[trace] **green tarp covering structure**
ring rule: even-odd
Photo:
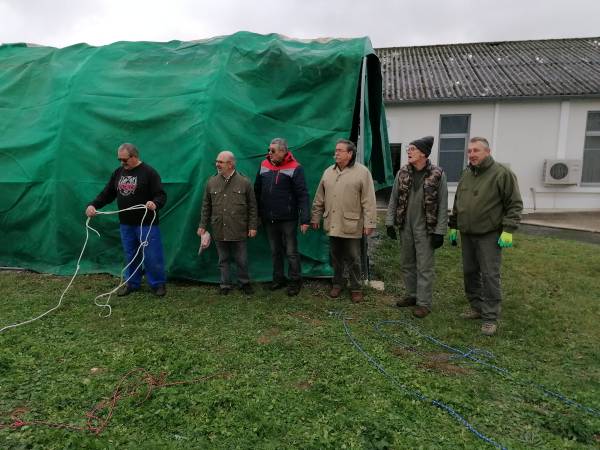
[[[285,137],[298,160],[305,166],[311,200],[323,170],[333,162],[333,151],[337,138],[358,139],[362,116],[365,159],[379,188],[391,184],[392,177],[381,92],[380,65],[367,38],[299,41],[278,36],[241,32],[233,35],[195,42],[120,42],[98,48],[82,44],[61,49],[13,44],[0,46],[0,266],[19,267],[62,275],[72,274],[85,238],[85,206],[101,190],[118,164],[115,151],[122,142],[132,142],[140,149],[141,159],[159,171],[168,195],[167,205],[161,212],[161,225],[168,277],[217,282],[218,274],[215,246],[198,256],[197,228],[204,183],[215,172],[214,161],[218,152],[225,149],[235,152],[239,170],[253,180],[272,138]],[[81,264],[81,273],[105,272],[118,275],[124,265],[116,215],[95,217],[90,224],[102,234],[100,238],[92,234]],[[320,232],[310,232],[298,238],[305,276],[330,275],[327,238]],[[253,280],[269,280],[271,275],[270,252],[264,231],[249,243],[250,272]],[[103,209],[116,210],[116,202]]]

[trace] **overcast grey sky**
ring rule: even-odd
[[[0,43],[26,42],[61,47],[83,42],[93,45],[102,45],[121,40],[143,40],[158,41],[202,39],[243,30],[261,33],[277,33],[296,38],[345,37],[369,36],[374,47],[380,47],[488,41],[600,36],[600,0],[376,0],[362,1],[340,0],[179,0],[160,1],[150,0],[0,0]]]

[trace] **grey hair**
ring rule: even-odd
[[[336,146],[341,143],[342,144],[346,145],[346,150],[348,151],[352,151],[352,156],[348,164],[349,168],[355,165],[357,154],[357,148],[355,144],[355,143],[350,140],[346,139],[340,139],[336,142]]]
[[[469,142],[473,143],[478,142],[482,143],[485,147],[485,148],[489,149],[490,148],[489,143],[487,139],[483,137],[479,137],[477,136],[470,139]]]
[[[219,155],[228,156],[226,157],[230,158],[235,167],[236,161],[235,155],[230,151],[226,150],[219,152]]]
[[[286,140],[282,138],[275,138],[271,141],[270,145],[275,145],[279,148],[277,149],[284,149],[286,153],[288,150],[288,145]]]
[[[130,143],[124,143],[119,146],[118,151],[124,150],[127,151],[129,156],[138,158],[139,156],[139,151],[135,145]]]

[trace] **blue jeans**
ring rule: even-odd
[[[158,226],[145,226],[120,224],[120,229],[121,239],[126,258],[127,265],[131,262],[125,273],[125,279],[130,279],[127,283],[132,289],[139,289],[141,284],[142,274],[145,272],[148,283],[152,289],[156,289],[157,287],[166,283],[166,279],[164,267],[164,261],[160,230]],[[141,241],[147,236],[148,245],[144,249],[140,249],[136,258],[135,256]],[[142,258],[142,250],[144,254],[143,272],[141,267],[133,273],[133,272],[139,264]]]

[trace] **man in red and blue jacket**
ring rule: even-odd
[[[308,190],[306,184],[303,167],[297,162],[288,148],[286,140],[281,138],[274,138],[269,145],[269,152],[262,162],[255,181],[254,190],[256,196],[259,214],[265,227],[271,248],[273,265],[273,281],[269,289],[275,290],[285,287],[287,283],[284,272],[284,252],[287,257],[289,266],[288,274],[290,282],[287,288],[287,295],[292,296],[297,295],[301,288],[301,267],[297,241],[297,228],[299,222],[301,232],[305,234],[310,224]]]

